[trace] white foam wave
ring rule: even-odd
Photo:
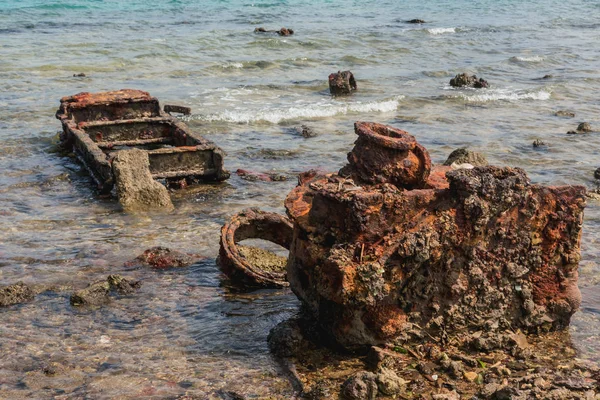
[[[321,103],[277,109],[265,108],[258,110],[227,110],[221,113],[201,116],[197,116],[198,119],[211,122],[220,121],[239,123],[247,123],[263,121],[275,124],[285,120],[304,119],[329,117],[351,113],[362,113],[373,112],[382,113],[395,111],[399,105],[399,101],[405,96],[398,96],[389,100],[369,102],[364,103],[360,102],[348,104]]]
[[[433,35],[439,35],[449,33],[454,33],[456,32],[456,28],[430,28],[426,30],[428,31],[427,32]]]
[[[458,96],[469,102],[481,102],[504,101],[535,100],[540,100],[542,101],[550,99],[551,95],[551,91],[544,89],[534,92],[528,92],[520,90],[498,89],[494,89],[490,90],[486,90],[476,94],[466,93],[462,93]]]
[[[510,57],[512,61],[525,62],[529,62],[534,63],[541,62],[545,60],[545,57],[541,56],[531,56],[527,57],[521,56]]]
[[[225,69],[239,69],[244,68],[244,64],[239,62],[234,62],[232,63],[227,63],[222,65],[222,68]]]

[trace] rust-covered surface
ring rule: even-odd
[[[341,344],[349,348],[388,342],[413,334],[442,338],[468,332],[515,329],[532,332],[565,328],[580,304],[580,293],[577,284],[585,188],[578,186],[549,187],[531,184],[523,169],[491,166],[453,170],[449,167],[431,166],[428,156],[409,157],[410,164],[419,166],[416,171],[430,170],[430,174],[390,174],[391,155],[382,164],[369,152],[358,152],[366,135],[359,128],[364,127],[375,135],[383,129],[378,125],[357,123],[359,139],[349,157],[350,165],[343,169],[344,175],[309,172],[300,177],[299,185],[288,195],[285,204],[288,214],[294,223],[294,231],[287,268],[288,278],[292,289],[319,321],[320,325]],[[399,165],[415,149],[426,155],[426,150],[401,133],[402,144],[396,150]],[[354,157],[369,158],[371,171],[363,171],[364,165],[354,161]]]
[[[235,215],[221,228],[220,247],[219,257],[217,261],[222,271],[234,281],[248,286],[277,287],[284,287],[289,286],[285,272],[269,271],[254,265],[242,255],[238,247],[240,242],[247,239],[263,239],[277,244],[289,250],[292,237],[292,222],[284,216],[274,213],[266,212],[256,209],[247,209]]]
[[[154,179],[185,179],[220,181],[228,178],[229,174],[223,167],[224,152],[212,142],[194,133],[183,123],[161,110],[158,100],[145,91],[124,89],[116,91],[95,93],[82,93],[62,98],[60,107],[56,114],[63,127],[62,141],[73,149],[103,191],[110,191],[114,184],[114,174],[112,168],[112,161],[119,150],[135,148],[144,150],[148,153],[150,164],[150,173]]]

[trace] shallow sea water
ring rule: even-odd
[[[466,146],[484,153],[493,164],[523,167],[534,182],[546,184],[579,184],[594,188],[593,171],[599,166],[600,132],[583,135],[565,135],[584,120],[600,131],[599,69],[600,6],[599,2],[539,0],[525,3],[509,0],[406,2],[382,1],[181,1],[3,0],[0,7],[0,285],[17,282],[68,285],[78,288],[116,272],[144,282],[136,295],[117,299],[99,310],[77,310],[68,305],[69,291],[41,294],[31,303],[0,310],[0,399],[67,398],[173,398],[183,394],[214,397],[220,388],[255,396],[290,397],[291,387],[267,351],[266,337],[271,327],[297,312],[299,303],[289,290],[265,290],[242,294],[227,289],[215,264],[220,226],[228,216],[250,206],[283,213],[284,196],[295,186],[295,174],[314,167],[332,171],[341,168],[354,140],[353,121],[368,120],[390,124],[414,134],[439,164],[457,147]],[[99,198],[81,165],[56,151],[56,134],[61,124],[53,117],[62,95],[122,88],[143,89],[165,102],[190,106],[194,114],[185,120],[192,129],[217,143],[227,152],[226,167],[287,175],[285,182],[247,182],[234,175],[227,182],[175,194],[176,210],[168,214],[126,215],[113,200]],[[584,223],[580,269],[583,304],[570,329],[572,341],[582,357],[600,360],[600,249],[600,207],[589,200]],[[190,268],[157,272],[122,265],[155,244],[205,256]],[[352,69],[360,90],[349,98],[330,98],[326,78],[331,72]],[[460,90],[449,87],[449,78],[465,70],[491,82],[489,90]],[[260,25],[272,30],[290,26],[297,33],[290,37],[252,33]],[[304,123],[320,134],[307,140],[294,131]],[[577,113],[573,119],[554,116],[559,109]],[[423,26],[404,23],[412,17],[428,20]],[[533,140],[542,139],[548,146],[534,150]],[[49,376],[47,368],[59,368],[56,376]]]

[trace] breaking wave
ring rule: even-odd
[[[514,56],[509,59],[510,61],[515,62],[523,62],[536,63],[541,62],[545,60],[545,57],[541,56],[531,56],[527,57],[519,56]]]
[[[431,29],[427,29],[427,32],[433,35],[439,35],[449,33],[456,33],[458,29],[454,28],[429,28]]]
[[[360,113],[375,112],[382,113],[395,111],[399,105],[399,101],[405,96],[398,96],[389,100],[366,102],[359,102],[348,104],[336,104],[329,102],[322,102],[314,104],[284,108],[264,108],[257,110],[227,110],[223,112],[214,114],[193,116],[194,119],[211,122],[218,121],[240,123],[247,123],[263,121],[275,124],[285,120],[306,119],[329,117],[351,113]]]
[[[456,96],[464,99],[468,102],[479,102],[481,103],[497,101],[508,101],[531,100],[548,100],[551,96],[551,91],[544,89],[538,91],[532,92],[521,90],[499,89],[487,89],[489,90],[482,91],[476,94],[472,93],[461,93]]]

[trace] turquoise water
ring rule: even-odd
[[[187,393],[207,397],[222,388],[248,394],[286,397],[291,389],[267,353],[265,337],[272,326],[296,312],[299,303],[290,292],[267,290],[245,295],[235,294],[220,286],[221,278],[214,262],[218,249],[218,231],[226,217],[249,205],[283,213],[282,200],[295,184],[294,174],[310,168],[338,170],[354,142],[353,121],[366,119],[390,124],[413,133],[439,164],[459,145],[483,152],[493,164],[523,167],[535,183],[596,185],[592,174],[599,165],[600,132],[574,136],[565,134],[585,120],[600,131],[599,111],[600,5],[597,1],[342,1],[25,1],[1,0],[0,7],[0,219],[0,285],[16,282],[68,284],[77,287],[115,272],[144,280],[140,293],[99,310],[83,312],[68,307],[68,293],[47,294],[26,305],[0,310],[0,398],[46,398],[87,394],[93,398],[162,398]],[[167,103],[190,106],[194,112],[185,122],[227,151],[226,166],[231,172],[239,168],[286,175],[288,182],[247,182],[234,175],[226,184],[177,194],[171,215],[123,215],[113,200],[98,198],[85,171],[72,159],[54,152],[59,123],[53,116],[63,95],[122,88],[143,89]],[[600,253],[595,245],[600,238],[599,203],[589,201],[582,240],[581,283],[585,301],[571,328],[573,341],[583,357],[599,359]],[[205,255],[205,260],[186,270],[161,272],[128,269],[122,264],[154,244]],[[360,90],[350,98],[332,98],[328,94],[327,75],[348,68],[354,73]],[[447,85],[451,77],[463,70],[489,80],[489,90],[457,90]],[[45,377],[40,371],[52,361],[67,366],[60,379]],[[269,29],[294,28],[294,37],[252,33],[259,25]],[[303,123],[320,135],[307,140],[294,132]],[[576,112],[576,118],[556,117],[558,109]],[[427,25],[405,24],[406,19],[425,18]],[[537,150],[530,145],[541,138],[548,146]]]

